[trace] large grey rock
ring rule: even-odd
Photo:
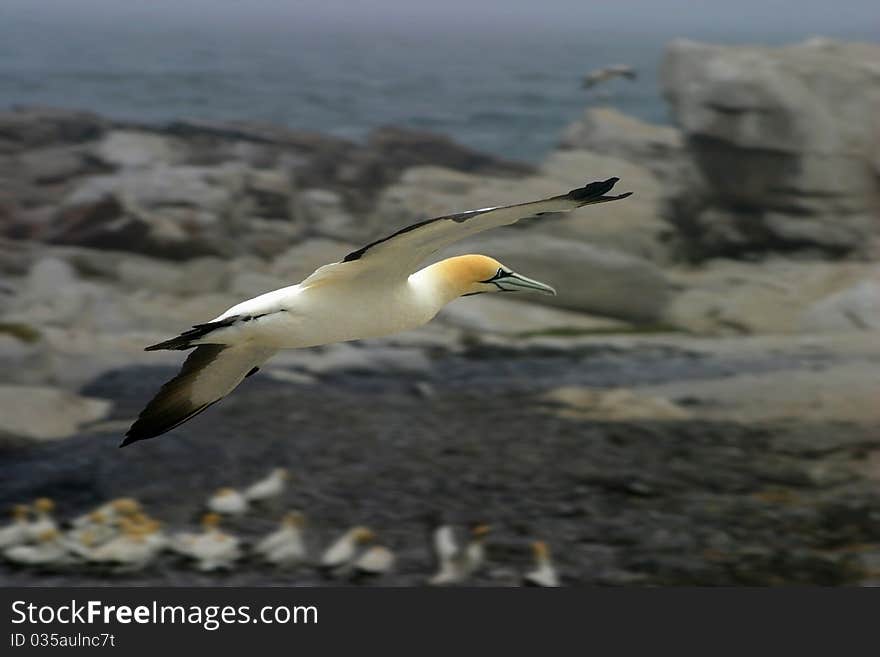
[[[876,119],[880,101],[880,45],[815,40],[782,48],[717,46],[677,40],[669,47],[663,67],[664,90],[703,179],[702,197],[682,203],[680,222],[693,239],[696,255],[801,249],[814,249],[835,255],[866,250],[878,233],[876,219],[880,206],[880,187],[872,164],[880,133]]]
[[[870,276],[817,301],[806,309],[801,319],[800,329],[810,332],[834,332],[858,330],[880,331],[880,271],[876,270]]]
[[[178,164],[184,161],[186,153],[183,144],[172,138],[142,131],[126,130],[112,130],[105,134],[101,140],[94,147],[95,156],[107,165],[116,168],[139,168]]]
[[[87,150],[80,145],[60,145],[28,150],[23,153],[16,159],[21,168],[18,173],[30,181],[41,185],[59,183],[79,175],[95,171],[99,168],[89,160]]]
[[[236,163],[212,167],[181,165],[130,166],[112,174],[84,178],[61,204],[43,239],[53,243],[130,251],[172,259],[185,259],[207,255],[232,255],[251,252],[269,257],[281,252],[300,237],[304,224],[296,219],[294,185],[285,171],[255,170]]]
[[[346,209],[344,200],[340,194],[331,190],[315,188],[303,191],[299,196],[300,212],[309,231],[317,235],[338,239],[349,239],[366,238],[364,222],[359,221]]]
[[[103,419],[108,413],[112,405],[108,400],[85,397],[65,391],[47,387],[34,386],[0,385],[0,434],[39,441],[63,438],[77,433],[82,425]]]
[[[232,165],[223,167],[159,166],[87,178],[66,200],[67,205],[77,205],[96,202],[103,198],[110,196],[120,199],[125,203],[145,209],[167,206],[176,207],[194,207],[217,213],[227,210],[233,197],[243,190],[245,183],[245,171],[241,166]]]
[[[560,141],[560,148],[568,150],[586,150],[636,163],[649,168],[661,178],[675,176],[678,163],[684,156],[684,145],[681,132],[672,126],[654,125],[626,115],[612,108],[604,107],[587,108],[583,116],[566,128]]]
[[[873,271],[871,265],[849,262],[796,261],[780,258],[759,262],[745,262],[719,259],[706,262],[699,269],[666,271],[680,290],[667,310],[667,322],[695,333],[712,334],[790,333],[838,330],[863,330],[876,321],[876,303],[871,311],[870,290],[863,281],[870,281]]]
[[[30,149],[49,146],[56,146],[63,143],[80,143],[96,139],[103,133],[107,126],[107,120],[92,113],[66,109],[35,107],[20,107],[0,112],[0,153],[10,153]]]

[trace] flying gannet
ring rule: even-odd
[[[174,338],[149,346],[146,350],[193,350],[176,376],[164,385],[134,421],[120,447],[160,435],[182,424],[225,397],[280,349],[313,347],[337,342],[388,335],[428,323],[446,304],[459,297],[491,292],[532,291],[554,295],[553,287],[517,273],[486,255],[460,255],[417,269],[424,260],[441,249],[480,232],[530,218],[574,210],[582,206],[622,199],[631,194],[607,195],[619,178],[608,178],[551,198],[509,206],[484,208],[417,222],[346,255],[341,261],[322,266],[298,284],[272,291],[235,305],[211,321],[196,325]]]
[[[607,81],[617,77],[623,77],[632,81],[636,79],[637,75],[636,71],[630,66],[623,64],[618,64],[594,70],[587,74],[582,81],[582,88],[588,89]]]

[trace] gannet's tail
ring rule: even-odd
[[[276,350],[271,348],[246,346],[203,345],[197,347],[187,358],[178,374],[165,384],[141,412],[128,431],[120,448],[137,441],[156,437],[176,427],[194,417],[227,395],[239,385],[243,379],[256,372],[259,368]]]

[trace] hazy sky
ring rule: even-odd
[[[593,28],[630,32],[662,30],[686,34],[695,30],[717,32],[753,30],[757,32],[780,30],[788,33],[825,34],[856,32],[868,35],[880,33],[880,13],[877,0],[478,0],[149,0],[141,2],[126,0],[1,0],[0,15],[28,16],[41,22],[80,20],[109,23],[149,20],[167,22],[182,26],[224,25],[271,29],[290,24],[320,24],[349,29],[367,25],[400,28],[516,27],[535,30]]]

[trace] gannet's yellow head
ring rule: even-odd
[[[56,540],[60,537],[60,531],[54,528],[50,528],[40,533],[37,537],[37,541],[41,543],[45,543],[50,542]]]
[[[285,527],[303,527],[306,523],[306,519],[303,513],[296,511],[291,511],[284,516],[282,522]]]
[[[41,513],[48,513],[52,511],[55,507],[54,501],[49,498],[45,497],[41,497],[34,501],[33,505],[35,510]]]
[[[208,513],[202,516],[201,523],[204,528],[209,529],[215,528],[219,525],[221,518],[219,514],[211,512],[213,513]]]
[[[549,558],[549,549],[547,545],[544,541],[536,541],[532,543],[532,548],[533,554],[536,560],[541,561],[545,560]]]
[[[373,541],[376,537],[376,533],[366,527],[358,526],[351,530],[354,541],[358,544],[365,544]]]
[[[17,521],[22,521],[28,519],[29,510],[29,506],[21,504],[17,504],[12,507],[11,512],[12,518]]]
[[[104,513],[98,510],[94,510],[87,515],[88,521],[94,524],[103,524],[106,519]]]
[[[234,488],[228,487],[224,487],[219,489],[215,492],[215,496],[220,497],[227,497],[233,495],[233,496],[237,494],[237,492]]]
[[[123,515],[127,515],[136,513],[141,510],[140,503],[136,500],[132,498],[119,498],[112,501],[110,507],[116,512]]]
[[[533,291],[555,296],[556,292],[551,286],[517,273],[491,257],[471,254],[446,259],[435,265],[440,275],[460,297],[483,293],[529,291]]]
[[[491,526],[487,524],[479,524],[471,528],[471,533],[474,539],[481,540],[485,538],[491,530]]]

